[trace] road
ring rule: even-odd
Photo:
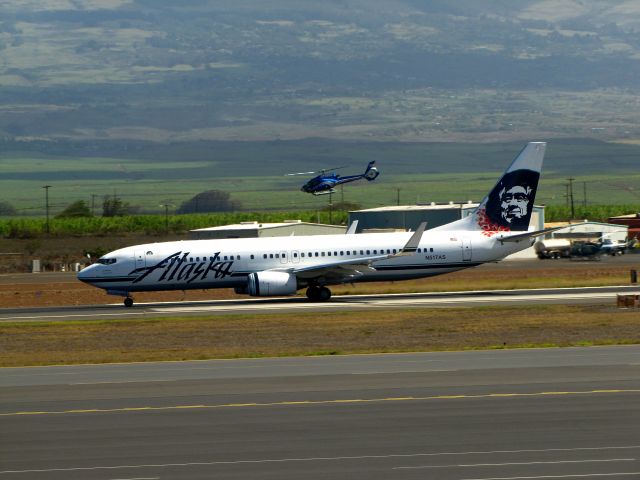
[[[444,479],[640,478],[640,347],[636,346],[534,350],[511,350],[324,357],[311,357],[20,368],[0,369],[0,480],[27,479],[261,479]]]
[[[319,311],[334,311],[419,308],[432,307],[466,307],[488,305],[573,304],[602,304],[616,306],[616,295],[626,293],[640,293],[640,286],[619,286],[617,287],[604,287],[516,290],[399,294],[353,295],[335,296],[327,303],[312,303],[301,297],[279,298],[260,298],[227,300],[151,303],[138,303],[132,308],[124,308],[122,304],[34,308],[14,308],[0,309],[0,321],[56,321],[119,318],[189,316],[216,314],[279,313],[292,313],[310,310]]]

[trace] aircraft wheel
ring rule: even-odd
[[[132,297],[126,297],[124,300],[124,306],[130,308],[128,307],[132,307],[134,302]]]
[[[321,287],[313,286],[315,287],[310,287],[306,290],[306,294],[307,298],[311,301],[317,302],[321,302],[328,301],[331,297],[331,292],[329,288],[325,287]]]
[[[323,302],[328,301],[331,297],[331,292],[329,288],[325,287],[321,287],[319,290],[318,295],[318,301],[322,301]]]

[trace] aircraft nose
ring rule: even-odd
[[[97,265],[93,264],[83,269],[77,273],[77,279],[81,281],[86,283],[90,283],[89,280],[90,278],[95,277]]]

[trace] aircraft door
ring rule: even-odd
[[[466,237],[462,238],[462,255],[463,261],[471,261],[472,257],[472,249],[471,242],[470,238]]]
[[[140,250],[141,251],[135,251],[134,254],[135,268],[137,269],[146,267],[146,255],[144,251]]]
[[[286,251],[281,251],[280,254],[280,261],[282,264],[286,264],[287,262],[288,255]]]

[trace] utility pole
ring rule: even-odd
[[[165,208],[165,234],[169,235],[168,234],[169,232],[169,228],[168,211],[169,207],[173,205],[166,203],[159,205]]]
[[[587,190],[586,181],[584,181],[583,184],[583,206],[586,210],[587,204]]]
[[[96,194],[91,194],[91,210],[92,216],[95,215],[95,200],[97,196]]]
[[[46,233],[48,234],[50,233],[49,212],[49,191],[50,185],[46,185],[41,188],[45,189],[45,200],[46,222]]]
[[[573,182],[576,178],[571,177],[569,179],[568,177],[569,185],[568,183],[569,190],[568,192],[570,200],[571,214],[571,219],[575,219],[574,197],[573,192]]]
[[[397,190],[397,206],[401,205],[400,204],[400,188],[395,189]]]

